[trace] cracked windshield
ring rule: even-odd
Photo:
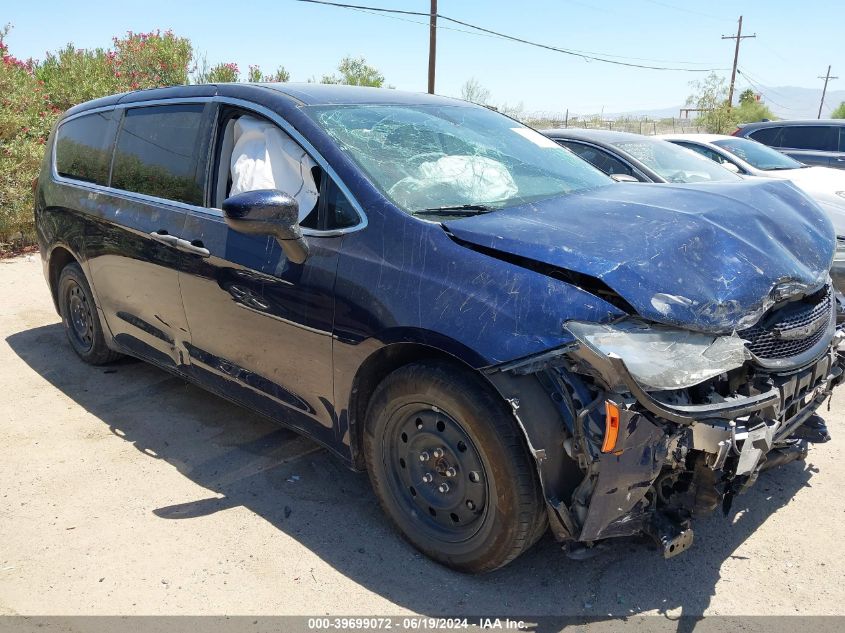
[[[366,173],[374,184],[403,210],[413,214],[437,213],[452,210],[479,212],[522,204],[607,184],[610,179],[549,139],[507,117],[483,108],[460,106],[427,106],[377,105],[373,106],[337,106],[308,108],[310,115]]]

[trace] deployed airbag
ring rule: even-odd
[[[234,124],[234,145],[231,158],[231,169],[232,185],[229,195],[263,189],[277,189],[293,197],[299,203],[299,221],[303,220],[315,207],[318,197],[318,189],[311,171],[316,164],[295,141],[273,124],[250,116],[241,116]]]
[[[500,162],[484,156],[468,155],[441,156],[438,160],[423,162],[418,169],[418,175],[405,177],[391,187],[388,194],[402,206],[415,210],[443,205],[443,200],[454,200],[458,203],[481,203],[492,202],[512,197],[517,193],[518,189],[507,167]]]

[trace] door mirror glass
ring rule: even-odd
[[[304,263],[308,255],[308,246],[298,223],[298,203],[292,196],[275,189],[267,189],[244,192],[227,198],[222,205],[226,223],[232,229],[241,233],[261,235],[272,235],[278,242],[291,262],[299,264]]]

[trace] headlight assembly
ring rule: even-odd
[[[687,388],[740,366],[751,357],[742,339],[735,335],[717,336],[648,323],[632,319],[628,319],[612,324],[601,324],[572,321],[567,323],[565,327],[580,343],[605,356],[615,355],[621,358],[631,374],[643,388],[654,390],[670,390]]]

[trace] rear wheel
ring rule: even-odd
[[[103,330],[89,286],[83,272],[77,263],[67,264],[60,274],[58,288],[59,307],[67,337],[73,349],[82,360],[93,365],[105,364],[120,358],[120,354],[109,349],[105,342]]]
[[[471,572],[491,571],[510,562],[538,539],[546,525],[545,509],[533,461],[505,403],[478,377],[460,368],[440,363],[421,363],[406,366],[390,374],[375,391],[368,410],[364,448],[372,484],[383,508],[404,536],[416,547],[435,560],[456,569]]]

